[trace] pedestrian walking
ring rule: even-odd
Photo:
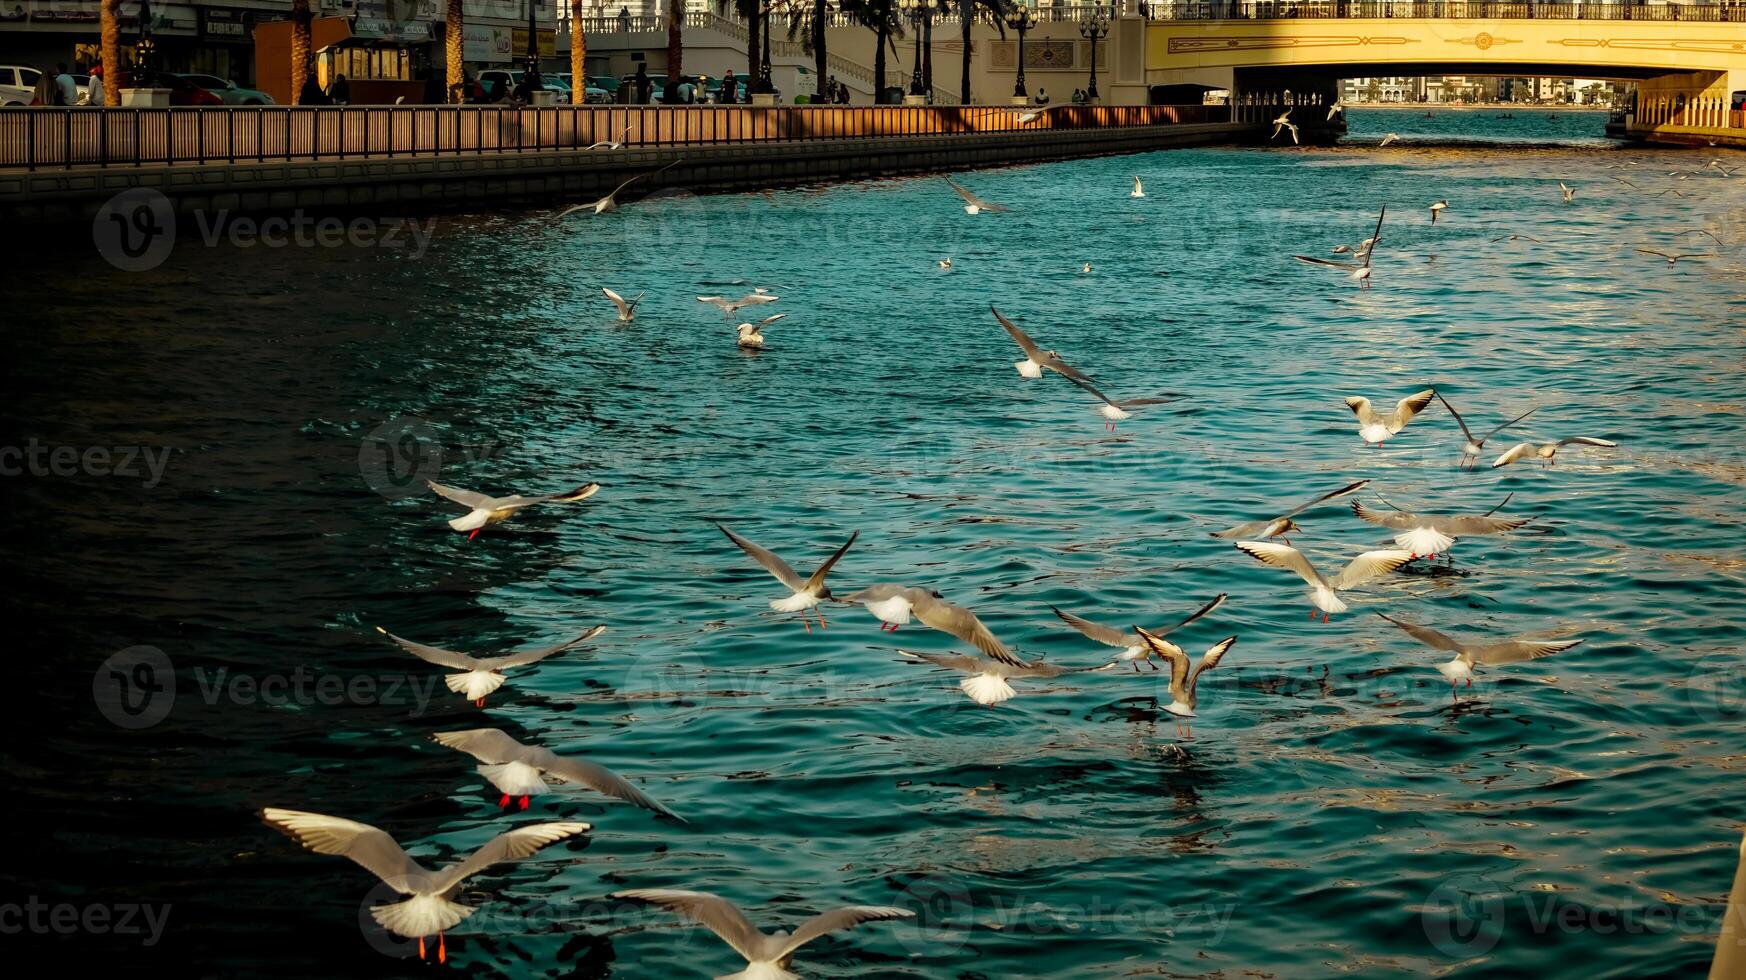
[[[719,104],[737,104],[737,82],[734,71],[730,68],[725,71],[721,84],[718,100]]]
[[[646,105],[650,103],[652,92],[652,82],[647,73],[645,64],[639,64],[633,80],[635,85],[637,105]]]

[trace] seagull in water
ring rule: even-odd
[[[910,622],[912,615],[926,626],[945,633],[974,647],[989,657],[1010,667],[1022,667],[1027,663],[1011,652],[972,611],[944,600],[940,592],[882,582],[840,599],[844,604],[861,604],[882,621],[881,630],[894,632]]]
[[[1289,129],[1294,143],[1299,143],[1299,135],[1298,126],[1288,121],[1293,109],[1288,109],[1281,116],[1272,121],[1274,127],[1269,139],[1276,139],[1282,129]]]
[[[939,260],[937,264],[940,269],[950,271],[953,266],[952,259],[949,257]]]
[[[619,322],[633,322],[636,309],[646,295],[646,292],[640,294],[633,300],[627,301],[620,294],[609,288],[602,287],[602,292],[617,308]]]
[[[409,653],[431,664],[461,670],[465,673],[445,675],[445,683],[450,691],[464,695],[478,707],[483,707],[486,697],[505,683],[504,670],[512,667],[527,666],[574,647],[595,637],[607,628],[604,624],[594,626],[575,639],[553,646],[492,657],[474,657],[467,654],[417,643],[392,634],[378,626],[377,631]]]
[[[812,632],[806,616],[806,610],[814,608],[822,630],[828,626],[822,611],[815,608],[822,602],[834,598],[825,583],[828,573],[858,539],[858,530],[807,579],[802,580],[793,568],[776,555],[718,524],[718,528],[738,547],[767,570],[780,582],[791,590],[791,596],[769,602],[770,608],[779,612],[798,612],[807,632]]]
[[[1537,411],[1537,406],[1496,427],[1480,437],[1475,437],[1458,412],[1438,393],[1437,398],[1455,419],[1466,439],[1462,450],[1461,465],[1470,468],[1476,465],[1485,444],[1491,437],[1523,420]]]
[[[1344,401],[1357,417],[1360,426],[1359,435],[1366,444],[1379,445],[1390,437],[1398,433],[1419,413],[1426,407],[1435,394],[1435,389],[1427,388],[1399,401],[1391,415],[1384,417],[1376,413],[1369,399],[1361,396],[1348,397]]]
[[[1449,208],[1448,201],[1444,199],[1431,204],[1429,208],[1431,215],[1432,225],[1436,224],[1441,214]]]
[[[623,778],[604,767],[579,758],[561,756],[543,747],[525,745],[499,729],[482,728],[469,730],[436,733],[431,736],[436,743],[467,753],[479,761],[478,772],[503,794],[499,803],[500,809],[507,808],[512,798],[519,796],[520,810],[528,809],[530,796],[552,792],[545,779],[584,785],[600,793],[685,822],[668,808],[654,800]]]
[[[1192,738],[1191,719],[1196,718],[1198,677],[1219,664],[1225,654],[1237,641],[1237,636],[1230,636],[1207,649],[1191,673],[1189,658],[1181,648],[1159,635],[1136,626],[1134,631],[1150,650],[1170,663],[1170,678],[1169,687],[1173,702],[1164,709],[1178,719],[1178,734],[1186,738]]]
[[[1312,610],[1309,617],[1313,620],[1317,610],[1321,610],[1323,622],[1327,622],[1330,614],[1344,612],[1349,608],[1337,593],[1359,587],[1392,572],[1413,559],[1413,555],[1405,550],[1375,550],[1362,553],[1354,559],[1333,579],[1324,578],[1301,552],[1292,547],[1275,543],[1258,541],[1238,541],[1235,548],[1267,564],[1294,572],[1310,585]]]
[[[1106,395],[1088,381],[1078,377],[1069,376],[1069,381],[1093,395],[1102,403],[1095,408],[1105,420],[1105,428],[1110,431],[1115,431],[1115,423],[1131,418],[1134,410],[1149,406],[1169,403],[1179,400],[1182,396],[1170,394],[1117,401]]]
[[[748,349],[761,349],[765,346],[764,337],[761,331],[764,327],[788,316],[784,313],[766,317],[754,323],[746,322],[740,324],[736,327],[738,347]]]
[[[559,220],[581,211],[590,210],[596,215],[616,211],[620,207],[615,197],[633,183],[645,177],[661,173],[681,161],[677,159],[655,170],[636,174],[619,185],[610,193],[596,201],[573,206],[559,213],[553,220]]]
[[[747,295],[731,299],[719,296],[698,296],[698,301],[714,305],[724,313],[724,319],[730,319],[742,308],[766,304],[778,301],[781,298],[759,289]]]
[[[409,897],[398,903],[370,906],[369,913],[384,929],[398,936],[418,939],[420,959],[425,957],[424,936],[438,936],[437,960],[446,963],[446,944],[443,933],[473,913],[475,908],[452,901],[464,880],[497,864],[524,858],[549,845],[590,831],[591,825],[584,822],[551,822],[523,826],[496,836],[465,859],[433,873],[416,862],[386,832],[369,825],[319,813],[269,807],[259,811],[263,822],[315,853],[346,856],[381,879],[395,893]]]
[[[1559,184],[1563,202],[1568,204],[1573,202],[1575,190],[1561,181]]]
[[[1353,513],[1361,519],[1399,532],[1393,538],[1395,545],[1410,551],[1414,558],[1424,556],[1434,560],[1439,553],[1447,553],[1458,537],[1497,534],[1513,531],[1530,523],[1525,519],[1516,520],[1482,516],[1454,516],[1420,515],[1402,511],[1379,511],[1364,507],[1361,502],[1353,501]]]
[[[985,657],[959,655],[920,653],[899,649],[898,653],[909,660],[930,662],[940,667],[970,675],[959,681],[960,689],[975,702],[990,708],[1011,699],[1016,693],[1009,681],[1016,679],[1049,679],[1072,673],[1108,671],[1116,666],[1115,660],[1093,667],[1068,667],[1039,661],[1010,663]]]
[[[1289,546],[1290,540],[1283,535],[1302,530],[1291,518],[1328,501],[1354,493],[1372,481],[1365,478],[1324,494],[1272,519],[1246,522],[1220,531],[1210,532],[1210,536],[1223,539],[1244,538],[1265,540],[1280,536]]]
[[[1082,274],[1089,274],[1092,270],[1092,262],[1087,261],[1082,264]]]
[[[1450,681],[1452,697],[1457,685],[1464,680],[1471,689],[1473,676],[1481,666],[1495,666],[1537,659],[1570,649],[1580,644],[1583,640],[1537,640],[1517,638],[1495,643],[1475,643],[1459,641],[1434,629],[1395,619],[1378,612],[1381,617],[1433,649],[1456,653],[1455,659],[1437,666],[1437,670]]]
[[[780,930],[767,935],[750,923],[741,911],[727,900],[708,893],[668,889],[638,889],[614,892],[611,897],[655,905],[706,927],[747,961],[745,970],[722,977],[717,980],[800,980],[790,969],[794,955],[800,948],[829,933],[848,929],[866,922],[913,918],[915,912],[901,908],[878,906],[845,906],[821,913],[802,923],[791,934]]]
[[[976,215],[983,212],[994,213],[1003,213],[1007,211],[1006,207],[981,200],[969,191],[948,178],[944,179],[965,202],[964,209],[967,214]]]
[[[473,491],[446,486],[427,480],[428,487],[439,495],[470,509],[469,513],[447,522],[454,531],[469,531],[468,540],[472,540],[484,527],[505,521],[523,509],[547,503],[576,503],[587,499],[599,491],[601,485],[594,481],[563,493],[530,497],[519,495],[496,497]]]
[[[1154,646],[1124,630],[1095,623],[1051,605],[1057,617],[1090,639],[1122,651],[1115,656],[1116,662],[1132,662],[1135,672],[1139,672],[1142,660],[1155,671],[1159,669],[1152,658],[1156,650]],[[1223,593],[1175,624],[1146,632],[1150,636],[1162,642],[1162,638],[1203,617],[1221,606],[1227,601],[1228,595]]]
[[[1633,250],[1643,254],[1658,256],[1666,260],[1667,265],[1670,269],[1675,266],[1678,261],[1685,259],[1710,258],[1709,253],[1670,253],[1658,250],[1638,247]]]
[[[1536,456],[1545,461],[1548,466],[1555,465],[1555,458],[1558,451],[1562,446],[1573,444],[1587,445],[1608,448],[1617,447],[1617,442],[1592,437],[1581,436],[1566,438],[1553,443],[1537,444],[1524,442],[1512,447],[1491,463],[1492,468],[1502,467],[1531,456]]]
[[[1144,192],[1142,182],[1140,176],[1133,176],[1133,188],[1129,195],[1132,198],[1143,198],[1146,196]]]
[[[1053,371],[1071,379],[1088,380],[1085,375],[1064,362],[1056,351],[1042,349],[1024,332],[991,305],[990,310],[1000,324],[1018,344],[1027,358],[1013,365],[1021,377],[1029,379],[1040,378],[1044,369]]]

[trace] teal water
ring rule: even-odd
[[[1667,177],[1709,155],[1587,144],[1599,123],[1532,144],[1193,150],[959,174],[1010,214],[969,218],[940,179],[917,178],[729,196],[668,196],[562,226],[519,212],[442,218],[429,249],[178,247],[163,267],[129,275],[90,257],[14,257],[14,425],[45,446],[173,446],[162,480],[22,475],[9,481],[7,559],[30,576],[7,600],[23,641],[9,762],[18,828],[51,845],[15,853],[6,890],[64,901],[169,903],[159,945],[104,934],[42,940],[123,966],[195,965],[200,974],[382,976],[420,969],[361,916],[373,879],[344,860],[306,853],[254,820],[263,804],[331,812],[384,827],[426,860],[467,850],[513,824],[571,816],[597,824],[588,842],[473,878],[462,899],[481,910],[449,936],[451,964],[487,976],[716,976],[740,962],[704,932],[602,899],[621,887],[692,887],[728,895],[769,928],[844,901],[914,906],[921,925],[873,925],[807,946],[794,965],[805,976],[1690,975],[1707,965],[1742,836],[1743,432],[1743,253],[1679,231],[1746,236],[1741,179]],[[1088,665],[1107,653],[1061,626],[1050,604],[1117,625],[1163,623],[1223,591],[1230,603],[1178,636],[1193,653],[1232,633],[1239,643],[1203,684],[1193,740],[1177,739],[1162,673],[1114,672],[1027,683],[998,710],[972,705],[949,675],[898,660],[896,647],[946,652],[949,638],[914,627],[889,637],[864,610],[840,608],[814,633],[766,607],[780,590],[710,523],[723,521],[808,570],[857,529],[861,539],[831,576],[838,590],[893,580],[939,588],[1026,654]],[[1450,572],[1414,567],[1354,594],[1350,613],[1311,623],[1301,584],[1206,533],[1361,478],[1403,508],[1532,516],[1528,532],[1459,542]],[[381,643],[371,627],[476,653],[560,641],[602,621],[597,643],[514,674],[482,711],[441,689],[426,706],[403,690],[272,705],[226,684],[293,675],[430,683],[441,674]],[[577,790],[506,815],[467,758],[427,741],[432,732],[486,725],[612,766],[691,820],[682,826]],[[1617,450],[1566,448],[1554,468],[1457,469],[1460,431],[1437,405],[1379,450],[1361,446],[1345,395],[1388,401],[1433,384],[1478,428],[1538,405],[1531,420],[1487,446],[1584,434],[1618,441]],[[1461,634],[1581,636],[1574,651],[1489,672],[1454,701],[1429,652],[1372,614],[1378,610]],[[92,675],[110,654],[144,643],[173,663],[175,707],[154,727],[123,731],[92,705]],[[413,486],[421,475],[479,489],[554,491],[594,478],[606,488],[580,507],[532,514],[468,541],[442,524],[460,511]],[[1023,382],[991,302],[1119,397],[1188,393],[1106,432],[1087,397],[1056,377]],[[755,286],[781,295],[765,352],[738,352],[719,315],[693,297]],[[1333,506],[1305,516],[1297,544],[1325,568],[1388,536]],[[1380,206],[1390,209],[1370,290],[1290,258],[1368,237]],[[650,293],[635,324],[617,325],[599,286]],[[1670,268],[1634,246],[1714,253]],[[1353,112],[1351,141],[1401,125]]]

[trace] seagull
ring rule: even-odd
[[[1415,558],[1422,555],[1434,559],[1440,553],[1447,553],[1458,537],[1507,533],[1529,524],[1527,519],[1514,520],[1484,516],[1449,516],[1421,515],[1400,511],[1379,511],[1364,507],[1360,502],[1353,501],[1352,507],[1354,514],[1363,520],[1398,531],[1393,540],[1398,547],[1409,550]]]
[[[1518,416],[1494,428],[1481,437],[1475,437],[1466,425],[1459,413],[1438,393],[1437,398],[1455,419],[1467,440],[1463,447],[1461,465],[1470,467],[1476,465],[1485,443],[1493,436],[1507,428],[1516,424],[1535,412],[1537,408],[1532,408]]]
[[[1633,188],[1641,189],[1639,186],[1625,178],[1614,175],[1609,175],[1610,179],[1613,179]]]
[[[1088,380],[1085,375],[1065,363],[1055,350],[1041,350],[1036,343],[1011,321],[1004,317],[991,305],[991,311],[1001,325],[1018,344],[1026,356],[1025,360],[1014,363],[1015,368],[1021,377],[1029,379],[1040,378],[1044,369],[1053,371],[1071,379]]]
[[[939,592],[927,589],[885,583],[871,586],[840,599],[845,604],[861,604],[882,621],[882,631],[895,631],[910,622],[912,615],[926,626],[945,633],[973,646],[992,659],[1011,667],[1023,667],[1026,662],[1011,652],[973,612],[944,600]]]
[[[1672,194],[1677,197],[1683,199],[1688,196],[1678,190],[1673,188],[1668,188],[1653,196],[1664,196],[1668,194]]]
[[[1089,274],[1092,270],[1092,262],[1087,261],[1082,264],[1082,273]]]
[[[1561,181],[1559,185],[1562,197],[1564,203],[1572,203],[1576,191]]]
[[[965,202],[964,209],[967,214],[976,215],[983,212],[994,213],[1003,213],[1007,211],[1006,207],[981,200],[969,191],[948,178],[944,179]]]
[[[1537,445],[1525,442],[1514,446],[1501,455],[1491,464],[1492,469],[1505,466],[1532,455],[1536,455],[1546,461],[1547,465],[1555,465],[1555,458],[1558,451],[1564,445],[1577,444],[1611,448],[1618,446],[1616,442],[1592,437],[1581,436],[1565,438],[1556,442]]]
[[[618,150],[622,148],[624,139],[633,127],[627,126],[619,135],[617,139],[613,140],[601,141],[596,142],[584,148],[586,150],[602,149],[613,150]]]
[[[1399,139],[1398,135],[1394,133],[1387,133],[1378,145],[1378,148],[1384,147]]]
[[[615,196],[631,184],[645,177],[661,173],[681,161],[677,159],[655,170],[636,174],[619,185],[610,193],[596,201],[573,206],[559,213],[553,220],[557,221],[581,211],[590,210],[596,215],[615,211],[620,208]]]
[[[1717,244],[1718,247],[1727,247],[1726,243],[1719,237],[1712,232],[1705,229],[1694,229],[1688,231],[1679,233],[1678,237],[1695,234],[1700,234],[1708,237]]]
[[[738,346],[747,349],[762,349],[764,345],[764,339],[761,329],[787,316],[783,313],[765,317],[755,323],[747,322],[739,324],[736,328]]]
[[[1130,198],[1143,198],[1146,196],[1143,190],[1142,180],[1138,175],[1133,177],[1133,190],[1129,193]]]
[[[1436,202],[1429,206],[1432,220],[1432,224],[1436,224],[1439,217],[1442,212],[1447,210],[1449,206],[1447,200],[1445,199]]]
[[[1643,254],[1654,255],[1665,259],[1670,269],[1679,261],[1683,259],[1705,258],[1710,257],[1709,253],[1669,253],[1658,250],[1638,247],[1633,250]]]
[[[1375,238],[1368,238],[1355,245],[1342,244],[1334,247],[1331,251],[1332,254],[1352,254],[1355,258],[1360,257],[1368,253],[1379,239]]]
[[[484,527],[505,521],[525,508],[548,503],[576,503],[587,499],[599,491],[601,484],[590,482],[567,492],[530,497],[517,494],[501,497],[494,497],[478,492],[446,486],[427,480],[428,487],[439,495],[470,509],[469,513],[447,522],[454,531],[469,531],[468,540],[472,540]]]
[[[1327,116],[1325,121],[1332,121],[1335,115],[1345,110],[1346,106],[1343,101],[1337,98],[1335,102],[1330,105]]]
[[[1325,502],[1354,493],[1372,481],[1365,478],[1324,494],[1272,519],[1246,522],[1220,531],[1210,532],[1210,536],[1223,539],[1242,538],[1267,539],[1302,530],[1291,518]],[[1289,538],[1282,538],[1286,544],[1290,544]]]
[[[767,935],[750,923],[739,909],[727,900],[709,893],[670,889],[637,889],[611,893],[613,898],[649,903],[705,926],[747,961],[747,969],[717,980],[799,980],[798,975],[789,971],[794,954],[803,946],[829,933],[848,929],[866,922],[913,918],[916,913],[905,909],[881,906],[844,906],[821,913],[802,923],[791,933],[780,931]]]
[[[270,807],[259,811],[263,822],[316,853],[346,856],[380,878],[392,891],[410,897],[398,903],[369,907],[370,914],[383,928],[396,935],[418,939],[421,960],[425,955],[424,937],[434,933],[438,936],[437,961],[446,963],[446,943],[442,934],[475,912],[475,908],[451,900],[465,879],[497,864],[526,857],[551,844],[590,831],[591,825],[584,822],[554,822],[526,825],[498,835],[463,860],[432,873],[409,856],[386,832],[369,825],[323,814]]]
[[[1170,666],[1169,688],[1173,701],[1164,709],[1178,718],[1179,734],[1192,739],[1191,719],[1196,717],[1198,676],[1219,664],[1225,654],[1237,641],[1237,636],[1227,637],[1206,650],[1201,659],[1191,672],[1189,658],[1181,648],[1159,635],[1136,626],[1134,630],[1152,652],[1169,662]]]
[[[445,676],[445,685],[453,692],[462,694],[479,707],[483,707],[486,697],[505,683],[504,669],[530,665],[590,640],[605,630],[606,625],[595,625],[575,639],[550,647],[482,658],[414,642],[395,635],[378,626],[377,631],[416,657],[436,665],[465,671]]]
[[[620,294],[609,288],[602,287],[602,293],[618,308],[618,320],[625,323],[633,322],[636,309],[646,295],[646,292],[640,293],[634,300],[626,301]]]
[[[1395,619],[1378,612],[1380,616],[1431,648],[1455,653],[1457,657],[1446,663],[1437,665],[1437,670],[1450,681],[1452,694],[1461,680],[1471,689],[1473,675],[1480,666],[1495,666],[1537,659],[1570,649],[1580,644],[1583,640],[1537,640],[1517,638],[1495,643],[1468,643],[1459,641],[1434,629]]]
[[[1350,274],[1350,278],[1360,283],[1360,288],[1369,288],[1373,270],[1371,262],[1376,244],[1382,240],[1380,233],[1386,214],[1386,204],[1380,209],[1377,223],[1372,236],[1359,244],[1353,253],[1358,262],[1358,267]]]
[[[742,308],[776,302],[780,298],[763,290],[756,290],[751,294],[731,299],[719,296],[698,296],[698,301],[711,304],[722,310],[725,319],[729,319]]]
[[[798,612],[807,632],[812,632],[806,616],[806,610],[816,608],[822,601],[832,599],[832,593],[825,583],[827,574],[857,540],[859,531],[852,533],[851,537],[807,579],[802,580],[793,568],[776,555],[718,524],[718,528],[737,546],[767,570],[780,582],[791,590],[791,596],[769,602],[770,608],[780,612]],[[816,611],[822,629],[828,626],[821,611]]]
[[[1039,661],[1010,663],[985,657],[961,655],[921,653],[898,649],[900,655],[913,661],[926,661],[943,668],[969,674],[959,684],[961,690],[975,702],[989,708],[1011,699],[1016,693],[1009,681],[1013,679],[1048,679],[1071,673],[1108,671],[1116,666],[1115,660],[1094,667],[1068,667]]]
[[[1714,169],[1718,171],[1725,177],[1731,177],[1740,168],[1735,168],[1731,170],[1722,165],[1718,159],[1712,159],[1705,165],[1705,169]]]
[[[1312,621],[1317,609],[1323,612],[1323,623],[1328,622],[1329,614],[1344,612],[1349,608],[1337,593],[1361,586],[1394,571],[1414,558],[1413,554],[1404,550],[1376,550],[1364,552],[1355,558],[1332,580],[1324,578],[1301,552],[1290,546],[1260,541],[1238,541],[1235,548],[1267,564],[1295,572],[1311,586]]]
[[[1493,244],[1501,242],[1514,242],[1520,240],[1526,240],[1536,243],[1543,244],[1543,241],[1533,236],[1524,234],[1513,233],[1507,235],[1492,239],[1488,242]]]
[[[1114,431],[1116,422],[1127,420],[1132,417],[1132,410],[1148,406],[1169,403],[1179,400],[1182,396],[1168,395],[1130,399],[1119,401],[1112,400],[1088,381],[1079,377],[1069,376],[1067,380],[1092,394],[1102,403],[1095,409],[1106,419],[1105,426],[1109,431]]]
[[[1117,662],[1132,662],[1135,672],[1139,672],[1140,662],[1145,661],[1154,671],[1159,669],[1152,659],[1155,648],[1144,641],[1136,642],[1133,635],[1120,629],[1095,623],[1050,605],[1057,617],[1087,637],[1096,642],[1122,650],[1115,658]],[[1147,632],[1158,640],[1203,617],[1224,604],[1229,595],[1221,593],[1192,614],[1172,625]]]
[[[1295,145],[1299,142],[1298,126],[1288,121],[1293,109],[1288,109],[1281,116],[1272,121],[1274,127],[1269,139],[1275,139],[1282,129],[1289,129]]]
[[[523,744],[499,729],[481,728],[471,730],[435,733],[431,737],[437,743],[471,755],[479,761],[478,771],[503,794],[499,803],[500,809],[508,807],[513,796],[520,796],[520,809],[527,810],[530,796],[551,792],[543,777],[584,785],[600,793],[685,822],[682,818],[610,770],[579,758],[560,756],[545,748]]]
[[[952,260],[949,256],[938,261],[938,267],[943,270],[952,270]]]
[[[1052,107],[1044,107],[1042,108],[1029,109],[1018,114],[1016,121],[1019,125],[1027,124],[1040,118],[1047,114]]]
[[[1389,437],[1398,433],[1419,413],[1425,408],[1436,393],[1434,388],[1427,388],[1399,401],[1391,415],[1387,417],[1377,415],[1369,398],[1354,396],[1344,399],[1345,403],[1356,415],[1360,425],[1360,437],[1367,444],[1379,445]]]

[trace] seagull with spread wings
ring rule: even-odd
[[[575,639],[553,646],[492,657],[480,657],[414,642],[395,635],[378,626],[377,631],[413,655],[435,665],[465,671],[445,676],[445,684],[451,691],[464,695],[478,707],[483,707],[487,696],[503,685],[507,681],[503,671],[508,668],[530,665],[590,640],[605,630],[606,626],[602,624],[591,628]]]
[[[472,914],[476,909],[453,900],[465,879],[499,863],[522,859],[552,844],[590,831],[591,825],[584,822],[552,822],[523,826],[496,836],[465,859],[434,872],[424,868],[384,831],[370,825],[318,813],[269,807],[259,811],[263,822],[316,853],[347,857],[382,880],[393,891],[408,898],[397,903],[369,907],[370,914],[384,929],[398,936],[418,939],[420,959],[425,957],[424,936],[438,936],[437,960],[446,963],[445,932]]]
[[[1666,260],[1668,268],[1673,268],[1680,260],[1707,258],[1712,257],[1710,253],[1671,253],[1655,249],[1636,247],[1635,251],[1643,254],[1657,256]]]
[[[1135,636],[1121,629],[1096,623],[1050,605],[1056,616],[1088,638],[1100,643],[1120,650],[1115,659],[1119,662],[1132,662],[1135,672],[1139,672],[1142,660],[1155,671],[1159,669],[1153,658],[1157,648],[1142,639],[1138,643]],[[1159,640],[1216,610],[1228,600],[1228,594],[1222,593],[1185,618],[1171,625],[1145,632],[1149,636]]]
[[[1439,553],[1447,553],[1458,537],[1499,534],[1519,529],[1530,522],[1526,519],[1506,519],[1483,515],[1452,516],[1440,515],[1421,515],[1403,511],[1380,511],[1364,507],[1361,502],[1353,501],[1352,511],[1361,519],[1396,531],[1393,540],[1398,547],[1406,549],[1415,557],[1424,556],[1434,560]]]
[[[1344,612],[1349,608],[1338,593],[1359,587],[1392,572],[1413,559],[1413,555],[1407,550],[1374,550],[1360,554],[1332,579],[1325,578],[1302,553],[1292,547],[1275,543],[1258,541],[1238,541],[1234,547],[1263,563],[1294,572],[1309,585],[1312,605],[1311,620],[1321,611],[1323,622],[1328,622],[1330,614]]]
[[[528,809],[530,796],[552,792],[547,780],[584,785],[600,793],[685,822],[682,818],[609,769],[575,756],[561,756],[543,747],[523,744],[499,729],[481,728],[469,730],[435,733],[430,737],[437,743],[471,755],[480,762],[477,771],[502,793],[499,809],[508,808],[513,797],[519,797],[520,810]]]
[[[1297,125],[1290,122],[1289,118],[1293,110],[1288,108],[1283,114],[1272,121],[1273,127],[1269,140],[1276,139],[1282,129],[1288,129],[1295,145],[1299,143],[1299,130]]]
[[[737,546],[791,591],[791,595],[769,602],[770,608],[779,612],[799,612],[802,624],[810,634],[811,630],[805,610],[813,609],[823,630],[828,625],[821,610],[817,609],[821,602],[831,600],[833,596],[825,581],[828,573],[858,539],[858,530],[808,578],[803,579],[779,556],[718,524],[718,528]]]
[[[1331,500],[1351,494],[1369,484],[1371,480],[1365,478],[1324,494],[1271,519],[1246,522],[1220,531],[1210,532],[1212,537],[1226,539],[1257,539],[1264,540],[1279,536],[1288,545],[1292,542],[1284,535],[1303,530],[1291,519],[1296,516]]]
[[[554,221],[559,220],[581,211],[591,211],[596,215],[613,212],[620,208],[617,196],[633,183],[641,179],[661,173],[680,162],[676,159],[657,169],[636,174],[623,182],[607,195],[595,201],[576,205],[566,209],[555,216]]]
[[[1115,431],[1115,423],[1131,418],[1134,411],[1146,407],[1179,401],[1183,396],[1174,394],[1128,399],[1118,401],[1110,398],[1087,380],[1080,377],[1069,376],[1068,380],[1097,398],[1100,403],[1095,409],[1105,420],[1105,428],[1110,431]]]
[[[1009,210],[1004,206],[984,201],[965,188],[948,178],[945,178],[946,182],[965,202],[964,209],[967,214],[974,215],[985,212],[990,213],[1003,213]]]
[[[1366,444],[1379,445],[1388,438],[1399,433],[1418,414],[1427,406],[1436,393],[1434,388],[1427,388],[1400,400],[1396,405],[1393,412],[1386,416],[1377,414],[1370,399],[1360,396],[1347,397],[1344,402],[1357,418],[1360,426],[1359,435]]]
[[[1237,640],[1235,635],[1225,638],[1206,650],[1198,664],[1191,667],[1189,657],[1179,646],[1159,635],[1136,626],[1133,630],[1152,652],[1168,662],[1170,666],[1169,688],[1173,701],[1164,709],[1177,718],[1179,734],[1192,739],[1191,719],[1195,718],[1198,705],[1197,684],[1200,675],[1218,666],[1224,656]]]
[[[617,308],[619,322],[627,323],[634,321],[636,309],[646,295],[646,292],[640,294],[633,300],[628,301],[621,295],[608,287],[602,287],[602,292]]]
[[[1515,445],[1492,462],[1491,468],[1499,468],[1532,456],[1543,460],[1548,466],[1555,465],[1555,458],[1560,448],[1566,445],[1577,444],[1608,448],[1615,448],[1618,444],[1612,441],[1593,437],[1579,436],[1565,438],[1556,442],[1536,444],[1526,442]]]
[[[1000,324],[1018,345],[1026,356],[1025,360],[1013,363],[1020,377],[1031,379],[1040,378],[1045,369],[1055,372],[1071,379],[1088,380],[1085,375],[1063,361],[1056,350],[1042,350],[1033,339],[991,305],[990,310]]]
[[[978,656],[923,653],[899,649],[898,653],[909,660],[931,663],[939,667],[967,674],[959,683],[960,689],[975,702],[986,707],[992,707],[1011,699],[1016,693],[1009,681],[1021,679],[1050,679],[1073,673],[1100,672],[1113,669],[1117,665],[1115,660],[1091,667],[1069,667],[1042,661],[1002,660]]]
[[[1457,685],[1464,680],[1471,689],[1473,676],[1480,667],[1495,666],[1537,659],[1567,650],[1580,644],[1582,640],[1540,640],[1516,638],[1494,643],[1476,643],[1459,641],[1434,629],[1395,619],[1378,612],[1380,616],[1431,648],[1457,654],[1453,660],[1437,665],[1437,670],[1450,681],[1452,696]]]
[[[937,591],[882,582],[838,599],[845,604],[861,604],[882,621],[882,631],[895,632],[914,618],[929,628],[943,632],[973,646],[987,656],[1008,666],[1019,667],[1027,663],[1011,652],[972,611],[949,602]]]
[[[844,906],[820,913],[802,923],[791,933],[780,930],[767,934],[755,927],[735,905],[719,896],[702,892],[672,889],[634,889],[612,893],[611,897],[654,905],[707,928],[747,961],[746,970],[723,976],[717,980],[801,980],[789,969],[796,952],[809,943],[825,935],[869,922],[912,918],[916,913],[906,909],[882,906]]]
[[[786,317],[785,313],[768,316],[754,322],[745,322],[738,325],[736,329],[738,347],[748,349],[762,349],[765,345],[765,339],[762,332],[762,328]]]
[[[781,298],[759,288],[750,294],[735,298],[729,298],[718,296],[698,296],[698,301],[714,305],[724,313],[724,319],[731,320],[732,316],[743,308],[776,302]]]
[[[1476,437],[1466,425],[1462,417],[1439,392],[1436,397],[1456,420],[1466,439],[1462,450],[1461,465],[1468,467],[1476,466],[1479,457],[1487,440],[1504,430],[1520,422],[1537,411],[1537,406],[1494,428],[1482,436]]]
[[[588,499],[601,489],[600,483],[592,482],[562,493],[529,497],[517,494],[501,497],[495,497],[474,491],[446,486],[427,480],[428,487],[439,495],[469,509],[469,513],[447,522],[454,531],[469,531],[468,540],[472,540],[484,527],[505,521],[526,508],[549,503],[576,503]]]

